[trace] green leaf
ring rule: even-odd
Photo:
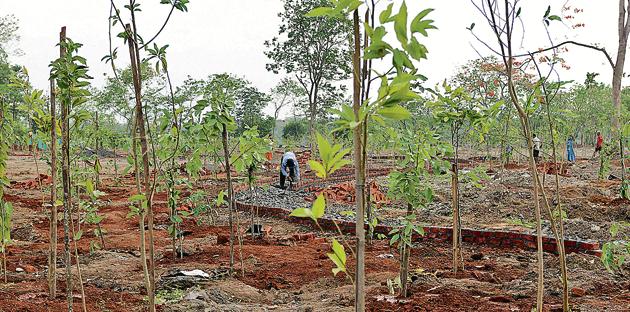
[[[426,30],[431,29],[437,29],[436,27],[432,25],[433,21],[434,20],[424,20],[424,19],[427,15],[433,11],[433,9],[426,9],[421,12],[412,20],[410,28],[413,34],[414,33],[418,32],[425,36],[429,36]]]
[[[547,18],[549,16],[551,8],[550,6],[550,4],[546,10],[545,15],[544,13],[544,18]]]
[[[393,245],[400,239],[400,235],[398,234],[394,234],[396,235],[393,235],[391,239],[389,244],[392,245]]]
[[[553,21],[553,20],[557,21],[561,21],[561,18],[559,16],[555,15],[552,15],[548,17],[548,19]]]
[[[129,197],[128,201],[131,202],[142,201],[146,200],[146,196],[143,194],[136,194]]]
[[[83,234],[82,230],[78,230],[80,231],[75,232],[73,238],[76,242],[77,241],[81,239]]]
[[[427,48],[423,45],[419,43],[415,37],[412,37],[410,42],[408,46],[405,49],[413,59],[417,60],[426,59],[427,52]]]
[[[363,1],[357,0],[351,0],[348,4],[346,8],[344,9],[348,12],[351,12],[359,8],[362,3],[363,5]]]
[[[394,28],[397,38],[403,47],[407,45],[407,6],[404,0],[398,13],[394,18]]]
[[[378,110],[378,114],[386,118],[392,119],[395,120],[402,120],[410,118],[411,115],[409,111],[405,108],[397,104],[393,106],[389,107],[385,107],[381,108]]]
[[[327,178],[327,174],[325,169],[323,165],[319,162],[314,160],[309,160],[308,163],[311,169],[311,170],[315,171],[316,175],[317,176],[321,178]]]
[[[311,209],[307,208],[299,208],[295,209],[291,212],[290,216],[304,218],[311,218],[313,217],[313,213]]]
[[[382,11],[379,16],[379,22],[382,24],[384,24],[388,22],[391,16],[392,11],[393,7],[393,3],[391,3],[387,6],[386,10]]]
[[[323,216],[325,212],[326,202],[324,197],[323,194],[319,194],[321,195],[318,195],[312,206],[312,212],[311,210],[312,215],[311,218],[315,221]]]
[[[327,253],[327,255],[336,266],[332,271],[334,275],[340,272],[346,272],[346,255],[344,247],[335,239],[333,239],[332,246],[333,253]]]
[[[334,12],[334,8],[330,7],[319,7],[312,10],[305,15],[307,17],[314,17],[327,16]]]

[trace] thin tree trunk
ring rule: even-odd
[[[133,37],[128,39],[135,94],[136,127],[138,128],[138,132],[142,155],[144,191],[147,203],[148,232],[149,246],[148,268],[149,278],[149,288],[147,289],[149,305],[149,312],[155,312],[155,297],[154,292],[155,288],[154,251],[154,238],[153,234],[154,218],[152,208],[152,194],[150,182],[150,173],[147,141],[144,114],[141,97],[141,74],[140,70],[138,45],[137,44],[138,37],[136,33],[131,31],[131,25],[127,24],[126,29],[128,35]]]
[[[234,193],[232,181],[231,176],[231,167],[229,154],[228,137],[227,125],[222,125],[222,143],[224,151],[226,177],[228,184],[228,203],[229,213],[230,243],[230,273],[232,273],[234,268],[234,228],[233,219],[234,197]]]
[[[613,71],[612,90],[612,98],[615,109],[615,114],[612,121],[614,132],[614,137],[618,138],[619,153],[621,160],[621,172],[622,186],[626,187],[623,137],[621,131],[622,106],[621,97],[621,85],[624,74],[624,69],[626,54],[628,39],[630,32],[630,16],[627,11],[630,6],[630,0],[628,0],[628,6],[625,5],[625,0],[619,0],[618,33],[618,47],[617,56]]]
[[[513,68],[512,35],[513,20],[510,13],[510,0],[505,0],[504,3],[505,16],[501,17],[501,13],[496,11],[490,0],[487,0],[490,12],[489,21],[490,25],[498,41],[508,80],[508,88],[510,99],[518,113],[523,133],[527,141],[529,166],[532,179],[532,190],[535,207],[537,242],[537,271],[538,275],[537,284],[537,300],[536,311],[543,311],[544,279],[544,273],[541,210],[539,199],[538,176],[535,160],[533,156],[533,144],[528,116],[519,103],[513,79]],[[506,32],[505,30],[506,38],[504,42],[501,36],[501,32],[497,23],[497,17],[505,21]]]
[[[83,312],[87,312],[86,299],[81,270],[80,261],[78,250],[77,240],[75,236],[75,232],[74,221],[72,217],[72,211],[70,211],[71,230],[72,234],[75,258],[76,263],[75,264],[77,272],[77,276],[79,283],[79,287],[81,295],[81,299]],[[77,221],[80,217],[80,213],[81,212],[77,211]],[[72,203],[69,204],[72,205]]]
[[[99,189],[100,179],[100,167],[99,152],[100,148],[99,131],[99,115],[97,110],[95,113],[95,160],[94,167],[95,173],[94,171],[95,177],[95,189]]]
[[[560,188],[559,171],[561,170],[558,165],[558,156],[556,146],[555,136],[554,135],[555,131],[552,117],[551,116],[549,92],[548,94],[545,82],[542,86],[545,97],[546,110],[549,127],[549,132],[551,136],[552,155],[555,168],[556,205],[559,221],[559,225],[557,224],[552,212],[549,202],[545,193],[544,185],[540,185],[542,196],[552,225],[552,229],[555,235],[556,239],[560,265],[562,288],[563,286],[563,311],[570,311],[569,300],[568,278],[566,260],[566,255],[564,243],[564,228],[560,192]],[[539,77],[542,78],[542,74],[535,59],[532,54],[532,59],[537,70]]]
[[[533,152],[533,143],[531,135],[531,130],[527,115],[521,114],[520,116],[524,134],[527,140],[530,172],[532,179],[533,198],[535,205],[536,226],[537,240],[537,265],[538,269],[537,292],[537,311],[543,311],[544,279],[544,266],[542,232],[542,222],[541,209],[539,199],[538,174]],[[510,92],[513,93],[512,98],[514,104],[519,105],[517,101],[515,92]],[[521,111],[520,106],[518,106],[519,112]],[[512,62],[511,56],[509,62]],[[510,81],[512,78],[510,74]]]
[[[64,210],[63,214],[64,224],[64,259],[66,271],[66,287],[67,305],[68,311],[73,311],[73,287],[71,267],[70,246],[70,210],[70,201],[71,191],[70,184],[69,163],[70,159],[69,154],[69,111],[70,99],[64,99],[62,102],[62,164],[63,198]],[[60,42],[62,43],[66,41],[66,28],[62,26],[60,36]],[[64,57],[66,51],[62,44],[60,53],[60,57]]]
[[[627,9],[625,5],[625,0],[619,0],[618,25],[618,47],[616,61],[613,69],[612,94],[613,104],[615,108],[615,114],[612,121],[614,130],[618,132],[620,128],[621,108],[621,84],[623,76],[628,36],[630,30],[628,22],[626,20]]]
[[[457,272],[461,264],[462,269],[463,271],[463,261],[460,260],[462,256],[461,247],[461,239],[460,218],[459,201],[458,174],[457,155],[456,151],[456,162],[452,166],[452,189],[451,196],[452,194],[453,217],[453,223],[452,240],[453,244],[452,249],[453,249],[452,254],[453,259],[452,260],[453,264],[452,268],[453,272]]]
[[[2,260],[0,263],[0,270],[2,271],[5,285],[7,282],[6,255],[6,249],[3,243],[1,241],[2,247]],[[6,218],[5,203],[3,200],[4,192],[3,186],[0,184],[0,212],[1,216],[0,220],[4,220]],[[3,135],[2,131],[5,121],[4,117],[5,115],[4,108],[5,110],[4,103],[0,101],[0,135]],[[6,139],[4,136],[0,137],[4,140]],[[8,153],[8,143],[6,147]],[[0,144],[0,149],[2,147]],[[1,144],[6,144],[4,143],[0,143]],[[6,162],[4,165],[6,166]]]
[[[411,249],[409,245],[408,247],[402,238],[403,234],[401,231],[401,239],[399,243],[403,242],[403,248],[400,271],[401,292],[400,294],[402,298],[407,298],[409,294],[408,289],[408,285],[407,280],[408,282],[409,261]],[[407,210],[406,215],[408,216],[413,213],[413,209],[412,205],[408,203],[407,206]]]
[[[362,127],[365,125],[360,125],[354,128],[354,146],[356,187],[356,239],[357,241],[356,264],[355,311],[360,312],[365,311],[365,261],[364,257],[365,251],[365,175],[362,148]],[[359,120],[359,115],[361,96],[361,48],[358,10],[355,10],[353,16],[354,38],[353,67],[353,108],[355,119]]]
[[[56,121],[56,100],[55,83],[51,78],[50,83],[50,103],[51,125],[51,145],[50,149],[51,155],[51,175],[52,181],[50,199],[51,208],[50,225],[50,242],[48,268],[48,277],[49,297],[52,301],[56,296],[56,287],[57,237],[57,208],[56,201],[57,197],[56,190],[57,164],[56,146],[57,144]]]
[[[4,283],[7,284],[7,270],[6,253],[6,249],[2,254],[3,258],[2,261],[2,265],[3,273]],[[2,209],[4,214],[4,206]],[[3,202],[2,204],[4,204]]]
[[[151,285],[150,285],[148,269],[146,250],[146,225],[145,221],[146,215],[146,211],[142,207],[142,203],[139,203],[140,212],[138,217],[139,219],[140,243],[140,251],[142,266],[144,277],[144,284],[148,295]],[[138,162],[138,158],[137,143],[138,140],[137,135],[137,119],[134,114],[132,130],[132,151],[134,170],[136,189],[137,194],[141,194],[140,174],[140,170]]]

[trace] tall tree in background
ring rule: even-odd
[[[613,67],[612,90],[612,98],[615,109],[615,114],[612,120],[614,134],[618,139],[619,151],[621,159],[622,197],[629,198],[627,182],[625,176],[625,168],[623,139],[620,125],[622,117],[621,84],[624,74],[624,68],[629,35],[630,35],[630,0],[626,5],[626,0],[619,0],[618,25],[618,47],[616,60]]]
[[[238,126],[237,133],[241,133],[250,128],[257,126],[262,126],[265,122],[265,117],[262,111],[270,101],[270,96],[260,91],[248,81],[238,78],[243,84],[236,97],[236,103],[233,113]],[[264,129],[263,135],[265,135],[272,130],[270,129]]]
[[[351,71],[351,55],[348,44],[351,33],[351,23],[345,19],[328,19],[324,17],[305,17],[307,13],[317,7],[331,5],[329,0],[284,0],[284,11],[278,14],[282,21],[279,30],[279,36],[265,42],[267,49],[264,54],[271,59],[271,63],[267,65],[267,70],[277,73],[281,71],[294,75],[300,85],[308,95],[308,106],[309,128],[310,136],[314,137],[314,130],[318,112],[321,110],[321,96],[323,87],[336,88],[330,83],[348,78]]]
[[[285,77],[273,88],[272,88],[270,93],[271,97],[271,101],[274,110],[273,121],[272,136],[276,135],[277,122],[280,115],[280,111],[284,108],[289,107],[295,107],[300,104],[306,95],[300,85],[294,80]]]
[[[628,39],[630,32],[630,0],[628,0],[628,4],[626,5],[626,0],[619,0],[618,25],[618,47],[616,60],[613,67],[612,90],[612,95],[614,107],[616,108],[616,113],[612,121],[614,129],[618,132],[620,128],[621,110],[621,84],[625,62]]]
[[[17,32],[19,28],[18,23],[18,19],[13,15],[7,15],[3,16],[0,16],[0,62],[5,62],[9,54],[9,47],[11,43],[19,40],[19,36]]]

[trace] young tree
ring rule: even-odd
[[[2,253],[2,259],[0,263],[0,268],[3,273],[4,279],[4,283],[7,283],[6,249],[7,246],[10,242],[11,223],[12,207],[11,203],[6,202],[3,200],[4,192],[4,187],[10,185],[6,172],[9,148],[10,124],[5,114],[7,105],[2,101],[0,101],[0,253]]]
[[[491,0],[478,2],[471,0],[489,26],[493,34],[492,41],[497,43],[498,47],[494,50],[489,44],[485,44],[502,59],[506,75],[510,102],[515,108],[519,117],[522,133],[527,143],[528,157],[530,174],[532,179],[532,190],[535,207],[537,243],[537,300],[536,311],[543,311],[544,277],[542,226],[542,218],[540,198],[539,178],[535,159],[533,155],[533,134],[529,115],[536,94],[540,94],[538,86],[523,104],[516,89],[514,75],[519,70],[514,58],[515,54],[513,48],[513,33],[516,22],[522,12],[518,0]],[[468,29],[472,32],[474,24]]]
[[[155,272],[154,261],[155,257],[154,234],[154,219],[152,203],[155,187],[155,180],[151,183],[149,152],[149,142],[147,133],[150,129],[148,119],[145,115],[145,105],[143,105],[143,94],[142,90],[143,84],[142,66],[146,62],[142,62],[140,51],[153,42],[161,33],[169,22],[171,16],[175,9],[183,12],[187,12],[189,0],[163,0],[159,3],[170,5],[170,11],[159,30],[146,42],[138,32],[136,14],[141,11],[140,4],[135,0],[129,0],[129,4],[124,6],[129,11],[130,23],[124,23],[121,16],[121,12],[116,5],[114,0],[110,0],[110,12],[115,14],[109,18],[112,25],[118,24],[124,29],[118,36],[124,39],[128,46],[131,66],[131,74],[134,90],[135,107],[132,131],[132,143],[133,159],[136,177],[136,186],[142,207],[140,214],[141,224],[144,224],[144,210],[147,214],[148,222],[149,258],[145,254],[144,226],[140,227],[142,264],[145,272],[145,286],[147,290],[149,311],[155,312]],[[140,180],[137,147],[138,142],[141,148],[143,176],[142,181],[144,194],[140,194]],[[114,62],[116,49],[112,50],[110,45],[110,54],[102,59]],[[111,67],[115,70],[113,63]]]
[[[283,72],[293,75],[308,96],[308,108],[309,130],[312,140],[315,136],[315,126],[318,115],[322,110],[322,89],[334,90],[332,83],[348,78],[350,71],[350,53],[348,43],[351,31],[351,23],[346,19],[330,19],[323,17],[311,17],[305,16],[308,12],[317,7],[330,5],[330,0],[284,0],[284,11],[278,14],[282,21],[279,30],[279,36],[265,42],[267,49],[264,54],[271,59],[272,63],[267,64],[267,70],[277,73]]]
[[[408,285],[409,261],[412,245],[412,238],[414,234],[424,235],[424,229],[415,225],[416,218],[415,211],[431,203],[433,199],[433,191],[428,181],[430,174],[425,164],[429,163],[434,172],[438,174],[448,167],[448,163],[441,160],[452,149],[447,144],[439,140],[439,136],[429,129],[420,129],[406,128],[401,131],[400,141],[400,151],[405,157],[400,167],[390,173],[388,195],[392,198],[403,201],[407,206],[406,215],[402,225],[389,234],[393,234],[390,244],[398,243],[400,258],[400,296],[405,297],[409,296]],[[454,258],[457,256],[454,249]]]
[[[236,104],[236,98],[238,94],[244,86],[243,81],[233,76],[227,74],[211,75],[204,88],[204,98],[198,101],[195,109],[203,113],[207,108],[211,109],[203,115],[203,131],[209,136],[216,136],[218,133],[221,141],[224,161],[224,167],[228,184],[228,197],[227,201],[229,209],[230,245],[230,272],[234,267],[234,241],[235,237],[234,222],[234,213],[235,207],[234,190],[231,172],[232,167],[230,154],[229,141],[229,134],[236,130],[237,126],[234,117],[230,114]]]
[[[320,16],[324,15],[348,20],[348,16],[352,16],[353,38],[352,70],[353,74],[353,98],[352,107],[344,104],[338,112],[341,129],[352,130],[354,138],[354,153],[356,200],[356,267],[355,310],[365,311],[365,239],[366,187],[367,133],[368,121],[372,120],[384,124],[384,119],[400,120],[409,118],[410,112],[399,104],[418,99],[419,95],[411,90],[412,83],[423,78],[412,60],[419,61],[426,58],[428,49],[418,41],[417,34],[428,36],[427,30],[434,29],[433,20],[424,19],[433,9],[426,9],[416,15],[409,24],[406,2],[402,3],[397,14],[392,15],[393,2],[379,15],[378,26],[375,21],[363,23],[367,40],[362,40],[359,9],[366,11],[365,16],[375,11],[375,2],[367,3],[358,0],[350,1],[332,1],[333,7],[320,7],[311,11],[308,16]],[[391,57],[391,70],[374,78],[380,81],[377,97],[363,100],[362,60],[381,60],[386,57]],[[399,45],[393,45],[384,40],[389,24],[393,26]]]
[[[70,239],[71,231],[70,226],[72,215],[72,186],[70,172],[70,114],[73,109],[86,102],[89,92],[85,89],[89,84],[86,80],[92,78],[87,75],[88,69],[85,59],[77,54],[78,50],[82,45],[74,42],[66,37],[66,30],[63,26],[60,36],[60,57],[50,64],[51,70],[51,79],[55,80],[59,89],[57,98],[61,101],[61,121],[62,147],[61,151],[62,165],[63,203],[64,209],[64,237],[66,273],[66,286],[67,292],[68,310],[72,312],[72,304],[73,300],[72,291],[72,280],[70,250]],[[83,293],[83,287],[81,284],[83,310],[86,311],[85,296]],[[79,260],[77,256],[77,268],[79,268]],[[80,268],[77,272],[80,280]]]
[[[461,231],[461,217],[459,189],[459,156],[460,146],[463,134],[477,134],[482,142],[488,127],[487,122],[503,104],[502,100],[489,107],[485,107],[481,101],[475,101],[463,87],[454,88],[449,85],[445,81],[442,85],[443,91],[437,88],[434,92],[434,100],[425,104],[431,109],[436,121],[448,125],[451,139],[451,143],[454,148],[454,160],[452,164],[452,195],[453,217],[453,271],[457,272],[459,268],[464,269],[463,255],[461,249],[462,240]]]

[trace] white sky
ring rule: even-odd
[[[282,9],[282,0],[191,0],[188,13],[175,11],[167,27],[156,42],[160,45],[170,44],[167,55],[172,76],[176,85],[188,77],[203,78],[212,73],[230,72],[249,80],[262,91],[268,91],[283,77],[266,71],[265,65],[268,61],[264,54],[263,42],[276,35],[280,21],[276,14]],[[103,84],[105,74],[111,74],[111,68],[100,60],[108,51],[108,30],[109,0],[0,0],[0,15],[13,14],[20,19],[20,47],[24,54],[13,58],[13,62],[27,66],[31,77],[31,81],[36,88],[47,89],[48,65],[58,54],[57,44],[60,26],[68,26],[68,37],[85,44],[80,53],[87,58],[96,87]],[[485,55],[489,52],[464,29],[476,21],[475,31],[483,38],[492,39],[487,25],[468,0],[408,0],[410,16],[425,8],[436,8],[430,15],[439,30],[430,32],[430,37],[420,39],[429,49],[429,59],[420,63],[421,72],[430,79],[431,84],[451,76],[457,67],[478,56],[472,46]],[[592,1],[586,0],[570,0],[570,6],[584,9],[573,22],[585,22],[586,28],[573,30],[570,23],[554,23],[550,29],[553,38],[556,42],[571,39],[585,43],[599,43],[615,58],[617,37],[617,1],[609,0]],[[560,9],[567,0],[522,0],[524,21],[527,26],[522,52],[549,46],[541,20],[547,5],[551,4],[553,14],[565,15]],[[612,72],[600,52],[569,46],[570,52],[563,54],[572,69],[561,71],[562,79],[583,81],[587,71],[600,72],[599,81],[609,83]],[[144,10],[139,13],[138,28],[146,40],[156,32],[168,12],[169,6],[159,4],[158,0],[139,0]],[[118,67],[128,64],[128,51],[124,46],[119,49]],[[392,0],[381,0],[383,8]],[[115,46],[120,46],[122,41],[115,37]],[[126,1],[116,0],[120,9]],[[122,29],[117,24],[113,36]],[[403,1],[393,0],[398,4]]]

